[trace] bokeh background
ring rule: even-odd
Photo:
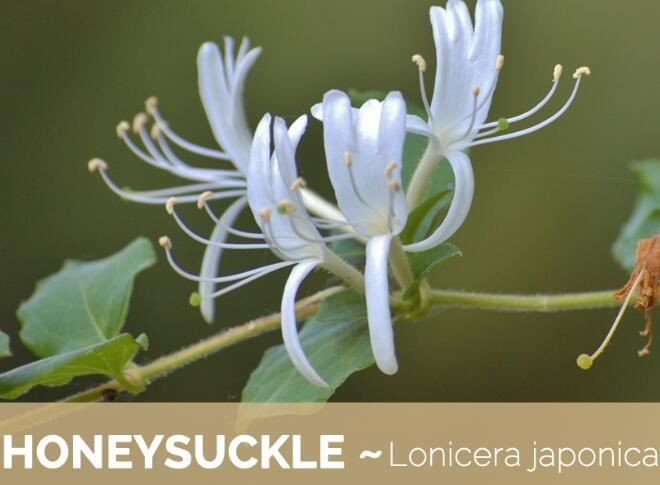
[[[285,0],[183,0],[107,1],[3,0],[0,17],[0,253],[0,327],[15,337],[19,328],[14,309],[33,292],[35,281],[58,270],[65,258],[96,258],[111,254],[141,234],[154,240],[164,232],[173,237],[181,263],[196,268],[203,249],[180,233],[162,208],[123,203],[85,169],[88,158],[99,155],[110,162],[114,179],[133,188],[158,188],[176,182],[135,159],[115,136],[115,124],[142,110],[145,98],[156,94],[172,126],[188,138],[210,146],[214,143],[197,95],[195,57],[201,42],[246,34],[265,51],[248,79],[247,102],[252,127],[266,110],[294,119],[331,88],[400,89],[413,102],[419,102],[416,70],[409,57],[419,51],[432,63],[434,53],[428,11],[433,2],[417,0]],[[491,113],[495,118],[524,111],[547,92],[554,63],[563,62],[569,75],[575,67],[589,63],[593,70],[571,112],[554,125],[533,136],[473,150],[478,191],[470,218],[454,240],[465,254],[434,273],[433,284],[445,288],[506,292],[569,292],[620,287],[627,277],[610,257],[610,246],[632,208],[637,189],[628,162],[660,155],[660,99],[657,89],[660,72],[660,36],[657,31],[660,3],[643,0],[505,0],[504,52],[507,60]],[[630,311],[606,354],[588,374],[575,367],[575,356],[596,348],[616,313],[610,310],[540,315],[451,310],[436,314],[427,321],[397,326],[397,345],[401,371],[393,378],[372,369],[353,376],[334,398],[343,401],[660,401],[660,352],[639,360],[641,315]],[[218,322],[209,327],[187,301],[194,286],[174,275],[161,256],[158,265],[138,278],[126,330],[150,335],[151,348],[141,359],[151,359],[229,326],[278,308],[284,274],[264,279],[219,301]],[[234,347],[156,382],[137,400],[190,401],[234,401],[266,348],[280,341],[275,333]],[[299,156],[302,171],[322,193],[329,194],[320,147],[321,129],[314,124]],[[84,380],[59,390],[35,390],[26,399],[47,400],[83,388]],[[228,269],[268,260],[269,254],[240,255],[226,261]],[[31,360],[14,337],[15,358],[0,361],[0,370]],[[208,221],[191,209],[187,215],[195,227],[209,232]],[[307,285],[309,291],[324,284],[320,274]],[[565,81],[558,103],[570,90]]]

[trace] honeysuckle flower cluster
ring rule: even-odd
[[[304,114],[288,127],[283,119],[266,113],[253,133],[248,126],[243,100],[245,78],[262,51],[244,40],[236,51],[232,38],[225,38],[224,53],[213,43],[203,43],[197,58],[200,97],[219,148],[208,148],[189,142],[174,132],[160,112],[156,98],[146,100],[146,113],[137,114],[132,123],[120,122],[116,133],[140,160],[192,183],[158,190],[136,191],[123,189],[110,178],[107,163],[97,158],[89,162],[90,171],[98,171],[107,185],[122,198],[148,204],[163,204],[183,232],[206,247],[199,274],[183,269],[175,260],[172,241],[166,235],[159,240],[174,271],[200,285],[191,298],[207,321],[213,321],[216,299],[276,270],[292,268],[281,297],[282,337],[293,364],[310,383],[320,386],[328,385],[306,356],[298,336],[295,303],[300,285],[313,270],[320,267],[338,276],[348,286],[365,295],[371,346],[377,366],[388,375],[398,371],[390,306],[390,273],[403,291],[415,282],[404,252],[424,252],[452,237],[468,216],[474,192],[474,176],[467,148],[512,139],[540,130],[562,116],[574,101],[583,76],[591,74],[587,67],[576,70],[574,87],[565,105],[547,119],[528,128],[504,134],[510,127],[540,112],[556,94],[563,69],[555,66],[550,90],[540,102],[524,114],[488,122],[487,118],[504,61],[501,51],[503,9],[500,0],[477,0],[474,24],[464,0],[449,0],[445,8],[431,7],[430,15],[437,56],[433,95],[430,103],[425,89],[426,60],[418,53],[411,58],[417,65],[426,119],[408,115],[402,94],[393,90],[381,101],[373,99],[356,108],[346,93],[332,89],[310,111],[323,124],[326,167],[336,197],[336,205],[314,194],[297,172],[296,149],[307,127],[308,117]],[[429,178],[439,163],[446,158],[454,173],[453,199],[444,220],[425,238],[403,247],[400,240],[410,212],[424,200]],[[220,274],[220,259],[227,250],[270,250],[280,261],[233,274]],[[403,148],[407,133],[423,134],[429,141],[425,155],[420,161],[405,194],[402,185]],[[363,273],[332,252],[330,243],[345,239],[355,239],[365,244],[366,262]],[[195,204],[207,213],[214,226],[208,238],[190,228],[177,211],[177,204]],[[186,152],[225,163],[225,167],[213,169],[195,167],[178,157],[173,145]],[[248,230],[235,227],[238,216],[249,206],[257,229]],[[220,213],[215,204],[229,198]]]

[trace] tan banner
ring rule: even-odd
[[[110,403],[87,405],[0,405],[0,474],[4,483],[21,484],[97,483],[102,484],[157,483],[161,485],[188,483],[192,484],[245,483],[360,483],[365,480],[383,484],[474,483],[539,484],[618,483],[628,479],[636,484],[657,483],[660,478],[660,404],[340,404],[307,406],[204,404],[128,404]]]

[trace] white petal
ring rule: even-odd
[[[310,111],[311,111],[312,116],[316,119],[320,121],[323,121],[323,103],[318,103],[314,105],[313,105]]]
[[[356,195],[345,156],[348,151],[352,156],[355,151],[353,113],[349,97],[341,91],[332,90],[325,94],[323,104],[323,117],[324,143],[328,173],[332,184],[339,207],[348,219],[354,222],[368,219],[372,214],[372,210],[364,205]]]
[[[406,109],[402,96],[396,92],[389,93],[384,102],[369,100],[357,111],[352,108],[349,97],[341,91],[331,91],[325,94],[323,107],[324,141],[328,170],[339,207],[357,232],[367,237],[389,233],[397,233],[404,227],[407,216],[407,210],[404,193],[394,191],[389,184],[394,181],[399,183],[406,129]],[[395,171],[386,173],[386,166],[395,161]],[[391,217],[393,212],[396,216],[395,220]],[[351,162],[347,164],[348,154]]]
[[[500,0],[478,0],[475,13],[475,30],[474,41],[469,56],[471,60],[477,60],[485,62],[492,62],[493,67],[497,57],[501,52],[501,44],[503,17],[503,8]]]
[[[406,104],[400,92],[395,91],[388,93],[382,104],[382,109],[380,114],[378,138],[378,144],[379,154],[384,162],[383,168],[392,161],[397,161],[399,169],[401,166],[403,153],[403,149],[406,133],[406,125],[407,119]],[[395,173],[398,176],[400,172],[398,169]]]
[[[442,128],[452,124],[457,120],[469,114],[472,99],[471,94],[474,87],[472,79],[472,67],[467,58],[467,46],[456,22],[457,20],[453,14],[439,7],[431,7],[430,12],[431,21],[436,50],[436,73],[431,108],[433,124]]]
[[[418,116],[414,115],[407,115],[406,122],[406,128],[408,132],[428,137],[433,137],[433,134],[427,122]]]
[[[261,211],[272,206],[272,201],[269,196],[272,192],[270,177],[271,149],[271,118],[270,114],[265,114],[259,123],[256,128],[252,145],[247,178],[247,193],[249,204],[256,222],[263,231]]]
[[[220,218],[218,223],[209,239],[214,242],[221,243],[225,242],[229,234],[226,228],[231,226],[244,209],[247,203],[247,198],[244,196],[233,202],[227,209]],[[219,272],[219,265],[223,249],[215,245],[208,245],[204,254],[200,274],[200,278],[215,278]],[[212,294],[215,290],[217,284],[209,282],[201,282],[199,285],[199,293],[202,298],[200,308],[202,315],[209,324],[214,320],[215,300],[203,297]]]
[[[447,155],[447,158],[451,165],[454,174],[455,184],[454,195],[449,209],[445,218],[438,228],[426,239],[403,247],[407,252],[420,252],[425,251],[442,243],[449,239],[461,226],[467,217],[471,206],[474,192],[474,176],[470,159],[464,152],[454,152]]]
[[[294,150],[296,150],[301,139],[306,130],[308,122],[308,118],[307,115],[302,115],[292,123],[288,130],[289,137],[293,146]]]
[[[369,331],[372,350],[377,365],[382,372],[389,375],[395,374],[399,368],[395,354],[394,339],[389,302],[388,263],[388,258],[391,239],[390,235],[372,237],[367,244],[366,251],[365,286]]]
[[[280,173],[282,177],[287,191],[298,177],[297,172],[295,154],[296,149],[299,142],[306,129],[307,123],[307,116],[303,115],[294,122],[288,130],[284,119],[277,117],[275,118],[273,134],[276,155]],[[293,194],[282,194],[283,197],[289,198]]]
[[[245,173],[249,159],[250,146],[252,135],[247,125],[243,103],[243,93],[245,77],[260,53],[260,49],[253,49],[243,56],[238,64],[234,65],[234,59],[224,59],[217,45],[210,43],[205,43],[200,48],[197,59],[200,96],[213,132],[217,141],[230,156],[235,165]]]
[[[302,347],[298,334],[295,310],[295,301],[298,289],[303,281],[308,275],[321,261],[315,260],[307,260],[295,266],[292,271],[286,283],[283,293],[281,308],[282,323],[281,324],[284,344],[293,364],[300,373],[311,383],[319,387],[328,387],[328,384],[320,377],[307,358]]]
[[[468,43],[472,42],[474,34],[474,28],[468,7],[463,0],[449,0],[447,7],[447,11],[452,12],[455,17],[458,28],[460,28]]]
[[[322,257],[323,245],[313,242],[321,239],[321,235],[308,217],[300,194],[290,192],[291,185],[297,176],[294,147],[283,120],[279,118],[275,120],[275,131],[279,138],[274,140],[275,150],[279,156],[271,156],[271,116],[267,114],[262,118],[255,132],[247,178],[248,182],[247,193],[250,206],[255,220],[267,238],[269,243],[276,246],[276,255],[287,260],[299,260]],[[295,215],[279,213],[276,206],[284,199],[288,199],[296,205]],[[270,210],[269,226],[265,228],[262,212],[265,208]],[[295,136],[303,127],[301,120],[293,129]]]

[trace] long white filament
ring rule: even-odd
[[[230,160],[229,156],[224,152],[200,146],[190,142],[181,137],[171,130],[166,120],[161,115],[157,107],[155,106],[149,106],[148,112],[153,116],[164,135],[178,146],[192,153],[210,158],[222,160]]]
[[[580,75],[576,80],[573,90],[569,98],[562,108],[553,115],[544,121],[526,129],[520,131],[499,136],[475,141],[469,145],[471,147],[508,140],[524,136],[540,130],[551,124],[561,117],[570,107],[576,98],[581,82],[582,78]]]
[[[198,195],[180,195],[193,192],[200,187],[201,184],[197,184],[167,189],[152,191],[135,191],[122,189],[114,183],[107,173],[106,169],[100,169],[99,171],[103,180],[110,189],[116,194],[123,199],[139,203],[159,205],[165,204],[169,198],[176,195],[179,203],[194,203],[198,200]],[[214,200],[221,199],[238,197],[244,195],[245,190],[234,190],[232,191],[223,191],[215,192],[211,198]],[[209,183],[202,185],[208,190],[222,189],[224,187]]]

